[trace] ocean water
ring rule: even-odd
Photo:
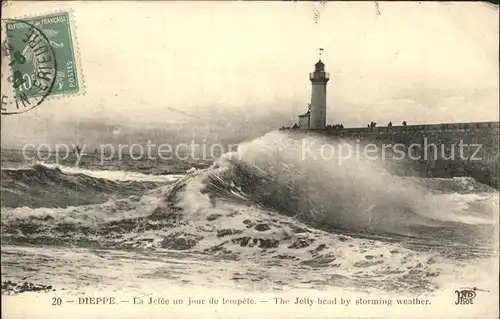
[[[52,292],[78,296],[93,291],[109,291],[148,294],[153,287],[175,287],[189,289],[228,289],[242,292],[339,291],[352,293],[430,296],[444,289],[458,289],[461,283],[477,286],[491,281],[491,274],[497,274],[493,265],[498,256],[498,192],[469,178],[435,179],[395,176],[385,170],[386,163],[355,158],[339,161],[334,158],[321,159],[318,148],[312,148],[312,156],[302,158],[301,151],[302,139],[317,138],[272,132],[257,139],[240,144],[237,151],[212,160],[168,161],[134,161],[129,158],[101,163],[91,155],[85,156],[78,167],[73,166],[71,158],[62,163],[24,161],[16,151],[2,151],[1,183],[2,281],[25,282],[52,286]],[[24,294],[2,288],[2,292],[15,296]]]

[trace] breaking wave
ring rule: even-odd
[[[210,168],[190,171],[181,178],[164,183],[139,181],[115,181],[81,173],[69,174],[59,169],[40,165],[27,169],[2,171],[2,188],[17,190],[17,197],[2,199],[2,239],[5,244],[31,244],[70,245],[115,249],[134,249],[172,250],[234,260],[254,260],[271,266],[286,263],[299,269],[320,268],[333,273],[348,285],[360,278],[386,278],[387,289],[408,288],[408,278],[414,278],[415,289],[431,290],[436,287],[432,278],[438,276],[444,258],[462,260],[495,254],[497,249],[494,241],[498,215],[498,195],[494,190],[480,186],[468,179],[435,180],[431,181],[390,175],[379,162],[357,159],[341,162],[316,158],[300,158],[301,139],[318,138],[272,132],[258,139],[239,145],[237,152],[226,154]],[[49,193],[78,198],[79,204],[56,208],[23,205],[7,208],[15,199],[36,202]],[[108,196],[97,203],[90,199],[104,194]],[[39,189],[47,189],[43,196]]]

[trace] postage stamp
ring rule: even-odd
[[[6,19],[2,21],[5,39],[2,43],[2,82],[6,82],[7,88],[2,89],[2,114],[6,115],[26,112],[41,104],[48,98],[82,93],[82,82],[81,71],[78,67],[78,54],[75,48],[74,31],[71,25],[71,15],[67,12],[60,12],[40,16],[21,19]],[[9,67],[4,69],[4,63]]]

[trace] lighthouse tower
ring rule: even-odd
[[[329,74],[325,72],[325,64],[321,60],[321,54],[319,60],[315,65],[315,69],[314,72],[310,73],[310,80],[312,84],[312,90],[310,110],[309,130],[324,130],[326,127],[326,86],[329,79]]]

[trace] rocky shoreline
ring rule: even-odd
[[[2,295],[14,295],[26,292],[46,292],[55,291],[52,285],[35,284],[28,282],[20,282],[18,283],[8,280],[6,281],[2,281],[1,291]]]

